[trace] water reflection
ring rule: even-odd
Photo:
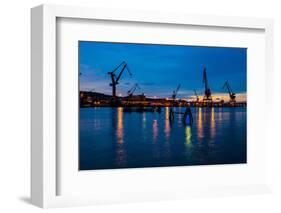
[[[143,128],[146,128],[146,113],[143,113],[142,116],[142,120]]]
[[[79,136],[80,166],[81,170],[90,169],[100,169],[123,168],[155,166],[190,165],[206,164],[229,163],[241,163],[246,162],[246,156],[247,152],[246,148],[246,110],[242,108],[191,108],[194,120],[193,126],[183,125],[181,120],[177,125],[178,115],[176,113],[174,125],[169,121],[169,108],[163,108],[162,113],[126,113],[120,108],[96,108],[98,109],[86,108],[80,109],[80,132]],[[174,111],[180,111],[179,107]]]
[[[223,120],[223,116],[222,109],[220,108],[217,113],[219,115],[217,116],[219,121],[222,121]]]
[[[116,154],[117,152],[116,162],[118,166],[124,166],[126,163],[126,151],[124,147],[123,132],[123,110],[120,106],[118,109],[117,107],[117,126],[116,131],[117,141],[117,145]]]
[[[157,142],[158,132],[158,124],[156,119],[154,119],[153,122],[153,142],[156,143]]]
[[[169,115],[169,107],[165,107],[165,128],[164,126],[165,141],[164,148],[165,152],[165,156],[169,158],[170,156],[170,137],[171,129]]]
[[[182,124],[182,114],[178,114],[177,117],[178,115],[178,126],[181,126]],[[179,108],[173,111],[176,111],[181,112],[181,107],[177,107]]]
[[[210,118],[211,116],[211,121],[210,130],[211,138],[214,139],[215,137],[216,132],[215,121],[215,109],[213,106],[211,109],[211,114]]]
[[[197,123],[197,133],[199,138],[203,138],[203,126],[202,122],[203,124],[202,117],[202,109],[201,106],[198,110]]]
[[[165,131],[165,136],[166,140],[169,140],[171,128],[170,126],[169,113],[169,107],[166,107],[165,110],[165,128],[164,133]]]
[[[187,148],[191,148],[192,146],[191,140],[192,136],[191,127],[190,126],[186,126],[185,129],[185,144]]]
[[[117,110],[117,130],[116,128],[117,142],[118,144],[122,144],[123,142],[123,111],[121,107],[120,106]]]

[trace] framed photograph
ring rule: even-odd
[[[268,109],[272,109],[273,103],[271,96],[273,73],[273,21],[268,19],[206,16],[179,14],[168,14],[60,6],[42,5],[31,10],[32,18],[31,46],[32,58],[32,154],[31,195],[32,203],[41,207],[52,207],[124,202],[135,202],[147,200],[162,200],[204,196],[263,193],[270,192],[271,178],[269,153],[270,147],[270,131],[272,115]]]

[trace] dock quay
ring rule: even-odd
[[[137,97],[132,96],[129,101],[129,97],[118,97],[114,102],[112,96],[94,92],[80,91],[80,107],[124,107],[128,111],[140,111],[140,109],[148,110],[152,109],[156,107],[210,107],[246,107],[247,103],[245,102],[236,102],[214,101],[210,102],[198,101],[189,101],[181,99],[177,99],[175,100],[167,98],[147,98],[144,96],[135,96]]]

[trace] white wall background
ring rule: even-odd
[[[114,8],[148,10],[167,12],[181,12],[195,14],[208,14],[275,18],[275,97],[281,98],[281,77],[280,73],[281,67],[281,6],[278,0],[195,0],[174,0],[170,1],[158,0],[144,0],[140,1],[126,0],[81,0],[77,2],[73,0],[42,1],[36,0],[9,0],[1,2],[0,13],[0,24],[1,28],[0,37],[0,91],[1,96],[0,109],[0,122],[1,126],[0,135],[0,212],[36,212],[41,210],[29,204],[30,172],[30,158],[29,154],[30,144],[30,8],[44,3],[67,4],[85,6],[108,7]],[[279,135],[281,114],[277,109],[281,109],[281,101],[277,99],[275,107],[276,111],[274,141],[272,141],[275,175],[275,187],[274,194],[270,195],[196,199],[181,201],[129,204],[87,207],[66,209],[70,212],[82,211],[87,212],[189,212],[247,212],[281,212],[280,202],[281,198],[281,166],[277,163],[281,162],[281,140]],[[48,210],[46,211],[59,212],[63,209]]]

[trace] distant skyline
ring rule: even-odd
[[[111,94],[112,88],[108,85],[111,81],[108,72],[112,71],[124,60],[127,64],[132,74],[131,78],[126,70],[125,70],[117,86],[117,95],[126,96],[129,89],[136,83],[140,85],[140,90],[136,90],[134,94],[139,94],[143,93],[149,97],[171,97],[173,90],[175,90],[178,84],[182,84],[178,94],[178,98],[187,98],[194,95],[194,89],[197,90],[198,95],[203,95],[204,91],[204,87],[202,79],[204,65],[206,68],[209,85],[213,94],[216,95],[227,96],[227,92],[222,87],[225,81],[228,80],[234,92],[242,97],[246,97],[246,88],[247,48],[213,47],[190,46],[170,45],[142,44],[115,43],[79,41],[79,53],[80,88],[81,91],[88,91],[93,90],[100,93]],[[118,69],[117,74],[121,71]]]

